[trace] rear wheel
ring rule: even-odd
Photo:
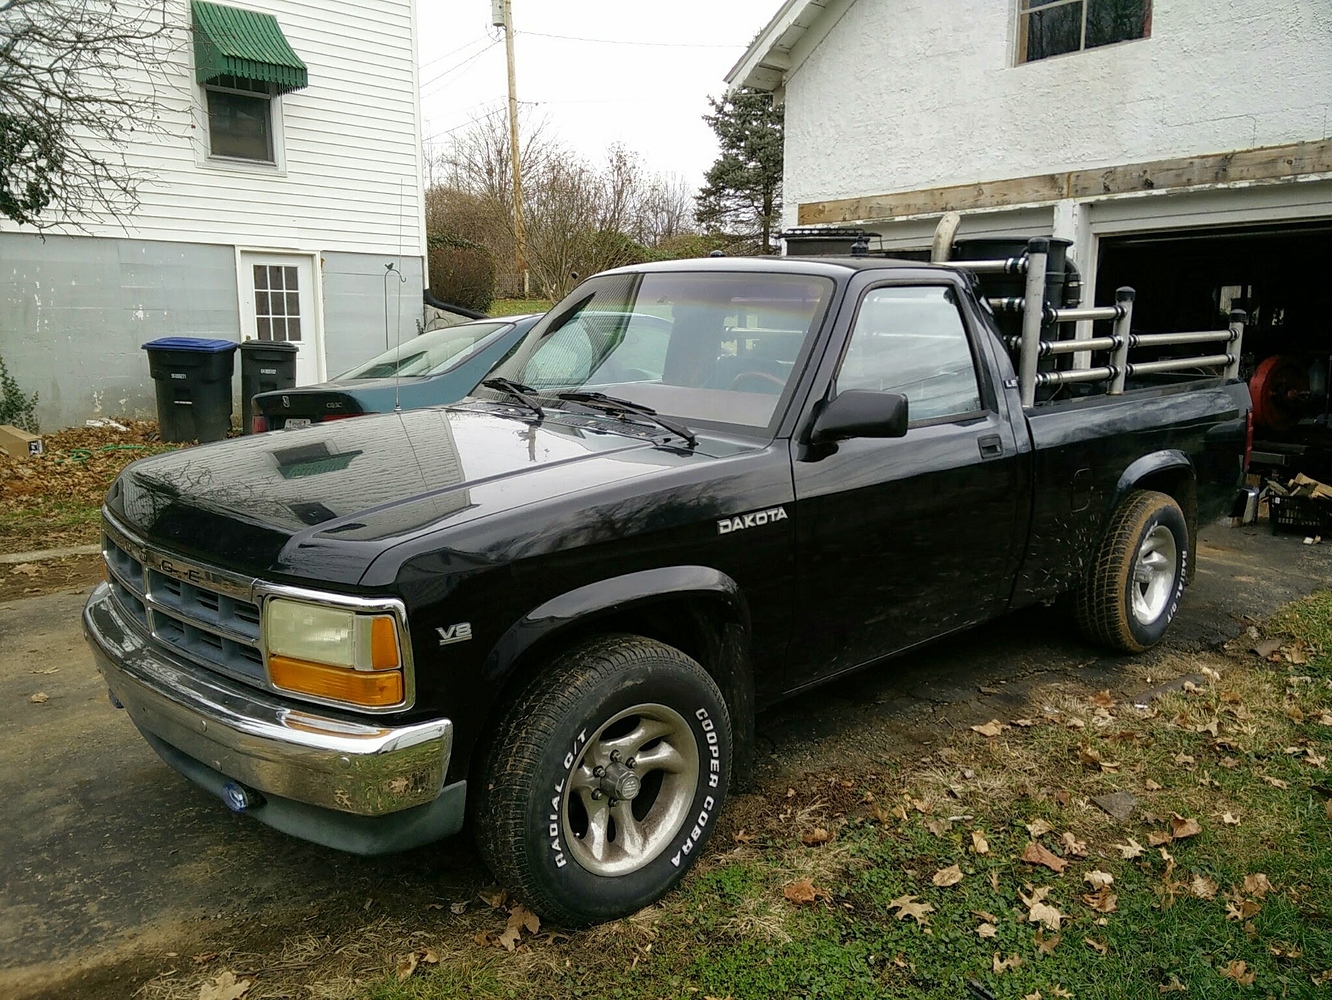
[[[484,759],[474,830],[482,855],[497,878],[537,913],[570,927],[625,917],[659,898],[681,879],[701,850],[725,800],[731,763],[731,726],[718,687],[698,663],[676,649],[640,636],[612,636],[592,641],[560,657],[521,693],[495,732]]]
[[[1154,645],[1162,638],[1177,612],[1186,579],[1189,559],[1189,530],[1181,508],[1169,495],[1153,491],[1131,492],[1116,509],[1088,573],[1087,580],[1074,598],[1078,625],[1088,637],[1123,652],[1140,652]]]

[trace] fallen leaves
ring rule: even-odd
[[[1262,780],[1273,787],[1284,790],[1289,788],[1289,783],[1285,780],[1266,775],[1260,775]]]
[[[1051,955],[1062,939],[1062,935],[1057,933],[1054,934],[1049,937],[1045,936],[1043,927],[1038,929],[1034,940],[1037,947],[1038,954],[1043,955]]]
[[[1042,887],[1033,890],[1030,897],[1019,893],[1019,897],[1028,909],[1028,922],[1041,924],[1053,931],[1059,931],[1063,916],[1056,907],[1046,902],[1047,895],[1052,891],[1052,887]]]
[[[1226,919],[1235,921],[1248,920],[1262,911],[1261,904],[1251,899],[1227,900]]]
[[[1126,844],[1116,844],[1112,846],[1121,853],[1121,860],[1130,860],[1140,857],[1144,852],[1145,848],[1133,838],[1129,837]]]
[[[1082,899],[1092,910],[1102,913],[1111,913],[1116,911],[1118,895],[1110,891],[1109,886],[1099,888],[1094,893],[1083,894]]]
[[[831,901],[831,894],[828,890],[815,886],[810,879],[802,879],[786,885],[783,892],[786,899],[797,906],[810,904],[820,899]]]
[[[1019,956],[1015,954],[1006,959],[1001,959],[1000,954],[996,952],[993,957],[992,964],[992,969],[995,974],[1002,974],[1007,971],[1020,967],[1023,963],[1023,959]]]
[[[1069,863],[1067,860],[1059,857],[1038,843],[1033,841],[1027,845],[1021,856],[1021,860],[1030,864],[1045,866],[1058,874],[1062,873]]]
[[[801,842],[806,846],[816,846],[828,843],[832,838],[828,830],[821,827],[816,827],[801,837]]]
[[[1222,813],[1221,818],[1224,825],[1235,826],[1241,825],[1241,820],[1239,816],[1228,811]]]
[[[399,981],[404,981],[412,976],[418,967],[438,964],[440,960],[439,954],[433,949],[419,949],[400,958],[397,964],[396,973]]]
[[[223,971],[211,981],[207,981],[200,985],[198,1000],[240,1000],[249,990],[252,984],[251,980],[238,980],[232,971]]]
[[[1265,899],[1268,894],[1274,891],[1273,887],[1266,873],[1258,873],[1246,876],[1243,882],[1244,893],[1259,899]]]
[[[1037,839],[1047,833],[1052,832],[1053,827],[1050,823],[1043,819],[1038,819],[1031,823],[1026,824],[1026,828],[1033,839]]]
[[[1060,841],[1064,849],[1066,854],[1077,857],[1086,857],[1088,852],[1086,843],[1077,839],[1072,833],[1067,831],[1061,835]]]
[[[49,700],[49,696],[47,693],[39,691],[31,695],[28,700],[30,704],[44,704]]]
[[[970,726],[971,730],[987,738],[993,738],[999,736],[1008,726],[1002,723],[997,719],[992,719],[991,721],[981,725],[976,725]]]
[[[1199,874],[1195,874],[1190,884],[1191,894],[1196,898],[1206,900],[1214,899],[1219,891],[1219,886],[1213,879]]]
[[[1114,883],[1114,878],[1112,874],[1098,870],[1094,870],[1084,874],[1084,881],[1088,883],[1093,889],[1098,889],[1110,886]]]
[[[41,569],[37,565],[30,563],[24,563],[14,566],[11,570],[11,574],[23,575],[30,577],[36,576],[41,573]]]
[[[978,855],[983,855],[989,853],[989,845],[983,832],[979,830],[974,830],[971,832],[972,846],[972,852]]]
[[[498,935],[486,930],[479,931],[473,938],[476,943],[483,946],[495,945],[503,948],[509,952],[515,952],[519,947],[524,929],[530,934],[536,934],[540,928],[540,918],[520,904],[515,904],[509,911],[505,930]],[[503,890],[489,894],[481,893],[482,898],[493,906],[501,906],[505,898]]]
[[[997,936],[997,926],[989,922],[983,922],[977,927],[975,932],[980,939],[991,939]]]
[[[1084,937],[1084,943],[1090,947],[1099,954],[1103,956],[1108,955],[1108,945],[1102,942],[1095,940],[1090,937]]]
[[[929,914],[935,911],[933,905],[927,902],[918,902],[916,895],[903,895],[891,901],[889,907],[898,911],[896,917],[900,920],[910,917],[914,919],[918,926],[927,926]]]
[[[1222,976],[1232,980],[1241,985],[1248,986],[1253,984],[1256,977],[1256,972],[1252,970],[1247,970],[1247,963],[1242,960],[1232,960],[1219,970]]]
[[[964,876],[958,864],[954,864],[936,872],[932,878],[932,883],[937,887],[950,887],[959,883],[963,880]]]
[[[1201,827],[1195,818],[1186,818],[1177,813],[1173,813],[1170,822],[1173,839],[1183,839],[1195,836],[1202,832]]]

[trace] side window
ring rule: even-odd
[[[902,393],[909,399],[909,414],[912,422],[973,413],[982,409],[975,365],[953,289],[939,286],[872,288],[862,299],[851,337],[836,379],[837,390],[856,389]]]

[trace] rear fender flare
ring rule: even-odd
[[[1166,449],[1142,456],[1131,463],[1119,477],[1108,510],[1114,510],[1131,491],[1137,488],[1139,483],[1151,476],[1164,472],[1186,472],[1190,480],[1195,479],[1195,471],[1192,462],[1186,453],[1175,449]]]
[[[1131,463],[1118,480],[1112,500],[1106,512],[1107,519],[1129,493],[1154,476],[1164,473],[1184,474],[1190,487],[1196,487],[1197,472],[1187,453],[1174,449],[1164,449],[1141,457]],[[1189,532],[1188,545],[1190,553],[1186,579],[1191,583],[1197,567],[1197,511],[1196,494],[1191,492],[1187,495],[1175,497],[1183,511]]]

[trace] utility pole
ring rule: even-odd
[[[495,26],[502,26],[505,32],[511,157],[512,193],[514,205],[515,263],[518,272],[521,277],[524,297],[530,294],[525,257],[525,232],[523,210],[518,117],[512,11],[512,0],[492,0],[492,20]]]

